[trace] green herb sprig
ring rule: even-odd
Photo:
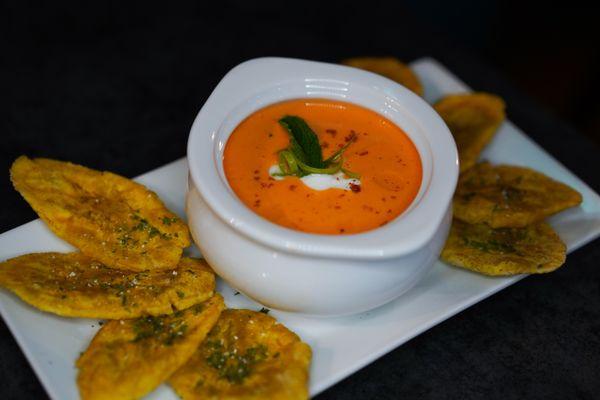
[[[349,171],[343,167],[343,153],[355,140],[351,140],[327,159],[323,160],[322,152],[318,137],[303,119],[297,116],[291,116],[287,115],[279,120],[280,125],[287,131],[290,136],[290,145],[285,149],[279,151],[279,157],[278,164],[281,172],[273,175],[278,176],[293,176],[302,177],[311,174],[327,174],[332,175],[341,171],[347,176],[354,179],[360,178],[359,174]]]

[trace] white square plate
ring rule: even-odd
[[[301,336],[313,348],[313,361],[311,369],[310,394],[315,395],[386,353],[435,325],[524,277],[490,278],[437,263],[431,273],[413,289],[396,300],[373,311],[350,317],[330,319],[312,319],[273,311],[272,315]],[[6,291],[0,291],[0,312],[48,393],[54,399],[66,400],[78,398],[75,361],[88,344],[99,326],[97,320],[68,319],[37,311]],[[582,193],[584,201],[581,207],[561,213],[551,219],[551,223],[568,246],[569,252],[582,246],[600,235],[600,197],[511,123],[506,121],[482,157],[491,161],[528,166],[566,183]],[[0,260],[31,252],[54,251],[69,251],[71,247],[53,235],[39,219],[0,235]],[[186,159],[182,159],[140,176],[137,180],[155,191],[172,210],[183,216],[187,174]],[[426,99],[431,102],[446,94],[468,91],[467,87],[449,72],[432,59],[421,59],[411,65],[424,83]],[[220,281],[218,290],[222,293],[229,307],[260,309],[259,305],[234,292],[229,286]],[[176,399],[175,394],[164,384],[146,398],[151,399]]]

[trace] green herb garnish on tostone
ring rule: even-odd
[[[280,125],[287,131],[290,136],[290,143],[289,147],[280,151],[278,164],[281,172],[273,175],[278,176],[293,176],[302,177],[311,174],[325,174],[332,175],[341,171],[350,178],[357,179],[361,176],[343,168],[343,153],[354,140],[350,141],[327,159],[323,160],[322,150],[317,136],[314,132],[302,118],[295,116],[285,116],[279,120]]]
[[[211,353],[206,359],[207,364],[217,370],[220,378],[223,378],[232,383],[241,384],[245,378],[249,376],[254,366],[267,358],[268,348],[264,345],[260,344],[256,346],[247,348],[245,352],[226,350],[222,343],[216,342],[208,342],[204,345],[211,349]]]

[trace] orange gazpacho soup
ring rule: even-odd
[[[408,208],[418,193],[422,179],[422,168],[420,156],[414,144],[400,128],[382,116],[368,109],[349,103],[323,99],[297,99],[270,105],[253,113],[237,126],[227,141],[224,152],[224,171],[231,188],[242,202],[256,213],[274,223],[299,231],[322,234],[352,234],[368,231],[387,224]],[[298,176],[283,176],[273,173],[273,166],[281,162],[280,151],[291,148],[294,137],[281,121],[285,116],[293,116],[307,125],[316,134],[323,161],[342,148],[343,154],[335,159],[341,164],[337,176],[350,182],[346,188],[330,188],[323,190],[316,190],[310,187]]]

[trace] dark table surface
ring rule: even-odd
[[[446,38],[423,32],[418,24],[389,13],[386,7],[374,5],[368,9],[348,5],[340,15],[334,5],[321,21],[291,23],[266,7],[260,8],[250,2],[245,6],[227,4],[217,12],[199,4],[123,9],[123,5],[37,6],[34,11],[4,4],[0,17],[1,40],[0,87],[3,116],[0,120],[3,144],[0,148],[0,171],[5,171],[0,181],[0,233],[32,220],[36,216],[10,185],[8,174],[10,163],[20,154],[64,159],[132,177],[185,155],[187,133],[194,116],[223,74],[237,63],[257,56],[278,55],[334,62],[348,56],[372,54],[395,55],[408,61],[423,56],[434,56],[474,89],[495,92],[507,101],[509,118],[595,190],[600,191],[599,150],[576,132],[519,93],[496,70]],[[552,274],[529,277],[422,334],[319,395],[318,399],[386,399],[409,398],[448,399],[598,399],[600,386],[600,241],[596,241],[569,255],[566,265]],[[47,397],[5,324],[0,321],[0,399],[42,399]],[[296,15],[311,15],[313,8],[295,5]],[[376,18],[379,24],[365,26],[354,22]]]

